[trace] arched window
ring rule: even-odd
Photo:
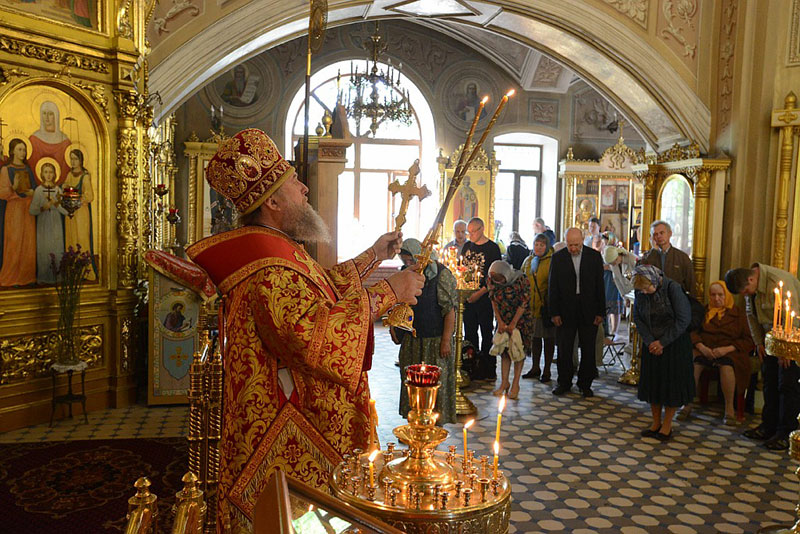
[[[495,201],[496,237],[505,243],[509,243],[509,232],[518,231],[529,246],[532,245],[533,231],[532,226],[536,217],[542,217],[551,228],[556,229],[555,219],[557,164],[558,143],[556,139],[542,135],[524,132],[517,132],[499,135],[494,138],[493,146],[499,166],[495,184]]]
[[[374,138],[369,131],[369,120],[361,120],[360,129],[353,118],[349,118],[349,127],[355,143],[347,149],[347,162],[344,172],[339,176],[337,253],[340,260],[348,259],[368,248],[381,233],[394,229],[394,216],[400,204],[401,198],[392,198],[388,191],[388,185],[395,180],[407,180],[408,170],[416,159],[420,160],[420,185],[424,184],[433,192],[438,191],[433,117],[428,104],[421,91],[405,76],[401,86],[408,91],[412,119],[409,125],[401,123],[381,123]],[[332,112],[337,100],[337,93],[341,91],[343,103],[347,104],[352,62],[348,60],[325,66],[311,77],[310,128],[312,133],[327,109]],[[410,204],[403,232],[408,237],[424,238],[438,208],[436,200],[430,198],[421,205],[416,197]],[[304,127],[304,100],[305,88],[301,86],[289,107],[286,124],[287,153],[293,153],[292,147],[302,138]],[[379,63],[378,67],[385,70],[388,66]],[[342,73],[338,84],[336,75]]]

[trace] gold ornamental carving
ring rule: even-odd
[[[625,145],[623,136],[620,135],[616,144],[606,149],[603,153],[600,159],[601,163],[605,163],[608,168],[615,170],[621,170],[637,161],[637,154],[632,149]]]
[[[700,157],[700,149],[698,143],[692,143],[687,146],[683,147],[676,143],[668,150],[658,155],[657,159],[657,163],[662,163],[686,160],[691,159],[695,159]]]
[[[30,73],[24,71],[16,68],[7,68],[0,66],[0,87],[12,82],[14,78],[18,78],[29,77]]]
[[[0,357],[2,364],[0,375],[0,385],[49,376],[51,364],[55,363],[59,341],[59,336],[56,330],[28,335],[0,338]],[[78,334],[79,338],[78,351],[79,358],[88,364],[90,368],[102,366],[103,360],[103,328],[100,324],[78,328]]]
[[[791,123],[797,120],[797,96],[792,91],[785,97],[783,110],[774,110],[772,114],[772,127],[780,127],[780,145],[778,165],[779,174],[776,191],[777,197],[773,238],[772,259],[772,265],[782,269],[786,267],[786,247],[789,222],[789,210],[793,160],[795,145],[794,127]],[[798,230],[793,228],[793,233],[797,234]],[[796,270],[796,265],[789,268]]]
[[[110,72],[109,65],[105,62],[85,55],[73,53],[17,39],[0,36],[0,51],[2,51],[30,58],[77,68],[84,70],[107,74]]]
[[[672,37],[683,46],[683,55],[690,58],[694,59],[696,52],[696,43],[689,42],[686,35],[695,31],[695,17],[697,13],[698,7],[696,0],[662,0],[661,6],[663,15],[667,23],[667,27],[661,30],[660,35],[666,38]]]
[[[137,196],[138,166],[138,143],[137,118],[139,114],[138,95],[132,91],[117,91],[115,97],[119,111],[119,125],[117,139],[117,156],[116,160],[119,196],[116,205],[117,212],[116,216],[118,239],[118,264],[119,268],[118,285],[122,288],[134,288],[137,280],[138,203]]]
[[[73,84],[87,91],[92,100],[100,107],[107,122],[110,121],[110,113],[108,108],[109,104],[109,97],[106,95],[105,86],[101,84],[93,84],[77,81]]]

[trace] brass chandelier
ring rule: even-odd
[[[358,72],[358,65],[354,68],[351,62],[350,85],[347,100],[347,114],[355,120],[358,134],[361,134],[361,120],[370,120],[369,130],[374,138],[379,126],[385,122],[400,122],[407,125],[411,124],[413,115],[409,104],[408,91],[403,89],[400,84],[401,75],[399,69],[393,69],[390,60],[386,71],[378,68],[379,57],[387,50],[387,44],[380,35],[377,22],[374,33],[365,44],[370,50],[371,59],[366,59],[364,72]]]

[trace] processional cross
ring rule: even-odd
[[[414,196],[418,197],[420,201],[432,194],[425,185],[418,187],[416,183],[417,177],[420,171],[419,166],[419,160],[418,158],[408,170],[409,174],[407,181],[402,185],[397,179],[388,186],[388,190],[394,195],[399,193],[401,196],[401,204],[395,219],[395,231],[400,231],[406,220],[406,213],[408,209],[410,201]]]

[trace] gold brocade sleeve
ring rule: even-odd
[[[373,317],[377,319],[386,313],[392,307],[398,302],[395,294],[386,280],[384,280],[367,289],[369,297],[371,312]]]
[[[333,266],[328,273],[337,285],[336,278],[345,277],[352,280],[350,273],[354,273],[358,280],[362,281],[368,277],[382,263],[377,258],[374,249],[371,247],[354,258]]]
[[[255,292],[253,303],[255,323],[260,338],[269,351],[278,355],[282,363],[301,372],[313,374],[344,386],[352,393],[357,389],[363,364],[370,323],[372,306],[367,291],[360,287],[346,291],[338,302],[331,302],[309,279],[293,270],[278,266],[262,269],[253,276],[251,291]],[[389,300],[384,291],[380,293],[382,303]]]

